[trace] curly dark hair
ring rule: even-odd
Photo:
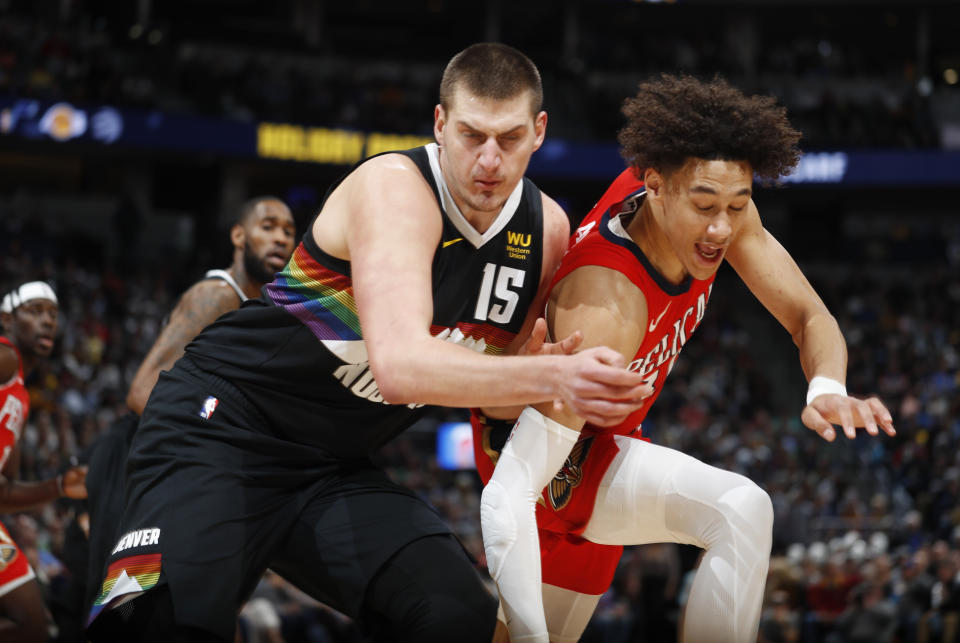
[[[618,133],[622,156],[639,172],[650,167],[666,174],[682,166],[688,158],[715,160],[746,160],[758,176],[775,180],[798,164],[800,133],[789,124],[785,108],[777,106],[774,98],[767,96],[747,96],[717,76],[708,83],[687,75],[675,76],[664,74],[658,79],[641,83],[637,95],[624,101],[622,111],[628,122]]]

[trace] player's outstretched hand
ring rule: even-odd
[[[631,413],[641,407],[645,399],[653,393],[653,388],[640,374],[626,370],[624,357],[616,351],[602,346],[588,349],[571,356],[564,362],[560,375],[561,395],[555,402],[555,408],[559,411],[565,406],[571,411],[590,423],[601,426],[612,426],[621,422]]]
[[[848,396],[825,393],[816,397],[804,409],[801,415],[802,422],[809,428],[815,431],[828,441],[833,441],[837,435],[832,425],[840,425],[848,439],[856,438],[856,428],[864,427],[870,435],[878,435],[880,427],[890,436],[896,435],[891,414],[885,406],[876,396],[863,400]]]
[[[546,342],[547,326],[545,318],[538,318],[530,336],[519,349],[518,355],[526,356],[572,354],[582,342],[583,336],[580,331],[575,331],[559,342]]]
[[[85,486],[85,481],[88,469],[87,466],[77,466],[69,469],[62,474],[62,490],[64,496],[74,499],[82,499],[87,498],[87,490]]]

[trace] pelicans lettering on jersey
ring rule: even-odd
[[[712,288],[714,276],[704,280],[696,280],[689,277],[679,284],[672,284],[656,270],[626,231],[627,224],[639,210],[644,198],[643,185],[629,168],[619,176],[573,234],[569,248],[553,278],[551,288],[578,267],[593,265],[613,269],[628,277],[643,293],[647,304],[649,324],[644,338],[629,365],[629,370],[646,375],[656,389],[642,406],[618,426],[611,428],[594,427],[588,423],[584,428],[585,433],[612,433],[640,437],[641,422],[657,397],[682,348],[703,319]]]
[[[580,536],[590,518],[599,484],[618,450],[613,437],[618,434],[642,440],[641,423],[660,392],[682,348],[703,319],[712,288],[713,276],[705,280],[695,280],[689,277],[679,284],[673,284],[661,276],[626,231],[630,219],[638,213],[644,197],[643,183],[628,169],[617,178],[572,235],[570,246],[553,278],[551,289],[574,270],[584,266],[599,266],[616,270],[627,277],[643,292],[649,313],[645,336],[627,368],[646,376],[656,389],[640,408],[615,427],[584,426],[579,439],[561,470],[546,487],[536,507],[541,553],[543,582],[586,594],[600,594],[608,588],[622,552],[622,547],[595,544],[584,540]],[[493,434],[504,431],[493,422],[484,423],[474,418],[474,437],[478,471],[486,484],[492,474],[497,454],[492,445],[502,445],[502,437]]]

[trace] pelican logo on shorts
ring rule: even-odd
[[[208,396],[204,402],[202,407],[199,412],[199,416],[204,419],[209,419],[216,409],[219,404],[219,399],[213,396]]]
[[[549,497],[551,506],[555,510],[560,510],[568,504],[572,496],[574,488],[580,485],[583,479],[583,473],[582,466],[589,452],[594,438],[592,436],[580,440],[576,443],[561,469],[549,484]]]
[[[4,571],[7,567],[17,556],[18,551],[16,545],[5,543],[0,543],[0,572]]]

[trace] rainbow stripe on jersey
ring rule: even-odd
[[[344,342],[362,340],[359,320],[350,277],[324,266],[308,253],[305,247],[301,242],[286,266],[266,288],[267,294],[275,305],[282,307],[308,327],[316,338],[321,341]],[[512,340],[515,334],[488,324],[479,324],[462,322],[455,325],[464,336],[486,342],[482,352],[489,354],[500,354]],[[440,325],[431,325],[430,333],[436,336],[448,328]]]
[[[301,242],[286,266],[266,288],[267,294],[275,305],[280,306],[305,324],[319,340],[334,340],[349,341],[362,339],[350,277],[326,268],[310,255]]]
[[[119,559],[109,566],[99,595],[93,605],[88,622],[92,622],[107,604],[118,596],[135,591],[145,591],[151,589],[158,583],[161,570],[161,553],[154,553],[127,557]],[[123,590],[117,593],[112,592],[119,581],[124,585]]]
[[[477,341],[482,340],[485,344],[481,352],[492,355],[500,355],[514,338],[515,334],[488,324],[478,324],[462,322],[455,326],[463,335]],[[448,327],[437,325],[431,325],[430,333],[435,336],[440,335]]]

